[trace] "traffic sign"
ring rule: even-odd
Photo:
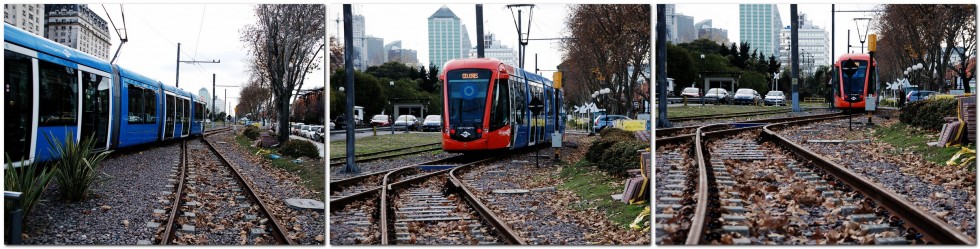
[[[529,104],[528,107],[532,114],[537,115],[544,109],[543,103],[539,98],[535,97],[534,97]]]
[[[849,77],[852,77],[856,72],[859,68],[858,64],[851,59],[849,59],[843,63],[842,68],[843,73]]]

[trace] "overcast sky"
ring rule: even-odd
[[[739,42],[739,4],[676,4],[676,13],[692,16],[695,23],[707,19],[712,19],[713,27],[727,29],[730,42]],[[836,18],[836,31],[834,56],[829,59],[834,60],[845,52],[847,45],[847,30],[851,29],[851,42],[853,46],[859,46],[857,31],[858,27],[853,19],[861,17],[874,17],[875,13],[845,12],[838,12],[834,18]],[[798,13],[805,14],[808,20],[812,20],[813,24],[825,29],[829,36],[833,34],[831,28],[831,4],[798,4]],[[875,4],[836,4],[835,9],[839,11],[844,10],[871,10],[881,7]],[[790,23],[790,4],[777,4],[783,25],[787,27]],[[868,25],[868,21],[861,21],[860,27],[863,34]],[[873,19],[871,33],[875,32]],[[854,48],[856,53],[860,53],[860,48]]]
[[[354,4],[353,8],[354,14],[362,14],[365,19],[365,31],[367,35],[383,38],[385,44],[400,39],[404,48],[417,50],[420,64],[428,65],[428,18],[444,4]],[[564,22],[568,14],[568,5],[552,4],[539,4],[534,8],[530,28],[531,39],[567,37]],[[505,4],[484,4],[484,33],[492,33],[505,45],[517,51],[517,31],[515,25],[516,8],[513,16]],[[530,41],[526,48],[525,70],[534,71],[534,54],[538,53],[538,68],[544,70],[554,70],[561,61],[560,45],[559,41]],[[472,46],[476,46],[476,23],[475,4],[447,4],[446,6],[458,16],[466,26]],[[333,4],[328,7],[329,35],[343,37],[342,4]],[[527,29],[527,11],[524,7],[523,26]],[[543,72],[544,77],[551,78],[551,72]],[[336,20],[340,17],[339,29]]]
[[[204,63],[198,64],[180,63],[180,87],[197,95],[200,88],[205,87],[212,93],[212,74],[216,74],[217,85],[243,85],[248,79],[246,62],[247,52],[246,48],[239,38],[239,32],[244,26],[255,23],[253,4],[125,4],[121,6],[125,12],[128,41],[123,47],[115,63],[168,85],[174,85],[176,80],[177,43],[181,43],[181,61],[201,60],[205,61],[220,60],[222,63]],[[88,4],[89,8],[108,21],[107,12],[118,28],[122,28],[120,4]],[[307,75],[304,88],[312,88],[324,85],[324,75],[321,69]],[[240,88],[227,88],[228,110],[233,110],[238,101]],[[110,58],[119,46],[120,42],[110,22],[109,26],[112,43],[110,50]],[[224,88],[217,87],[217,97],[224,99]]]

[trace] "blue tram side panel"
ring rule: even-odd
[[[64,67],[77,77],[79,65],[111,75],[112,69],[110,64],[86,53],[81,52],[30,33],[5,23],[4,28],[4,41],[37,53],[38,63],[49,63]],[[78,139],[80,132],[78,124],[80,117],[79,113],[76,109],[74,115],[66,114],[60,117],[53,116],[39,117],[36,128],[37,132],[32,137],[36,143],[33,156],[36,161],[47,161],[55,158],[49,140],[64,143],[69,139]],[[77,108],[80,103],[78,88],[80,84],[76,79],[72,94]],[[46,125],[43,123],[57,123],[57,119],[75,119],[75,124]],[[43,103],[32,96],[33,102],[39,105],[48,103]],[[45,93],[37,92],[33,94],[39,97]],[[36,109],[40,106],[32,104],[32,108]],[[73,134],[75,138],[69,138],[67,134]],[[43,90],[38,86],[38,91]]]
[[[150,143],[157,141],[158,134],[156,129],[160,124],[160,103],[162,103],[160,95],[162,94],[159,87],[160,83],[149,78],[121,67],[119,67],[120,76],[122,77],[122,100],[123,106],[121,111],[119,147],[126,147]],[[150,107],[146,104],[152,100]]]

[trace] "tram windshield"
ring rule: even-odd
[[[488,88],[490,80],[492,74],[490,70],[480,69],[461,69],[448,72],[446,73],[448,96],[448,114],[451,127],[467,127],[478,128],[482,126],[485,109]]]
[[[863,95],[866,81],[867,61],[859,60],[861,61],[855,60],[854,62],[858,64],[858,69],[850,79],[841,69],[840,78],[841,76],[841,82],[847,83],[843,85],[843,91],[848,94],[854,94]]]

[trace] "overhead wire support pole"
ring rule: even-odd
[[[515,18],[515,24],[518,34],[519,46],[518,44],[519,56],[518,54],[519,67],[523,69],[524,67],[524,60],[526,53],[526,47],[529,41],[530,27],[533,17],[533,10],[535,6],[534,4],[513,4],[505,6],[510,9],[511,9],[512,17]],[[522,16],[523,12],[520,8],[525,8],[523,7],[528,7],[528,29],[526,33],[523,30]],[[516,18],[514,15],[513,8],[518,8]]]
[[[202,61],[193,60],[189,61],[182,61],[180,60],[181,50],[181,43],[178,43],[177,50],[177,60],[176,71],[176,75],[175,88],[179,88],[179,68],[180,63],[220,63],[220,60]]]
[[[476,7],[476,20],[477,42],[477,58],[485,58],[485,42],[483,20],[483,4],[476,4],[475,9]]]
[[[791,55],[793,59],[791,62],[792,78],[792,108],[793,112],[801,112],[799,104],[799,47],[798,40],[799,18],[797,8],[797,4],[791,4],[790,8],[791,16]]]
[[[343,4],[344,26],[344,36],[345,44],[344,48],[345,76],[345,85],[347,89],[345,92],[346,98],[345,114],[346,132],[346,164],[343,172],[359,174],[361,172],[355,163],[355,145],[353,112],[355,100],[354,77],[353,52],[353,28],[352,19],[353,17],[351,4]]]
[[[663,128],[667,128],[671,127],[671,124],[667,118],[667,110],[666,95],[667,87],[665,62],[666,58],[666,33],[666,5],[662,4],[657,4],[656,49],[656,73],[657,77],[656,82],[658,103],[658,107],[657,127]]]

